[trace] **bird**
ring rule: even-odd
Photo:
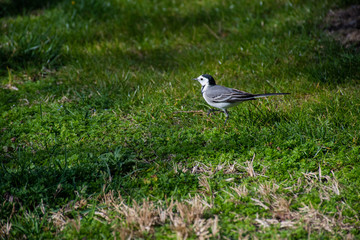
[[[207,74],[203,74],[198,77],[192,79],[198,81],[202,85],[201,90],[203,97],[208,104],[213,107],[219,109],[209,109],[207,116],[209,116],[211,112],[218,111],[223,111],[226,117],[224,125],[225,126],[229,117],[227,109],[235,106],[245,101],[254,100],[258,98],[279,95],[287,95],[291,93],[271,93],[257,94],[253,94],[235,89],[226,87],[219,85],[217,85],[214,79],[211,75]]]

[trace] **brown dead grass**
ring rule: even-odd
[[[80,200],[75,202],[71,201],[66,205],[55,212],[52,212],[50,216],[49,221],[53,223],[57,230],[57,232],[59,232],[63,230],[67,224],[72,223],[74,223],[74,219],[68,216],[71,212],[75,210],[75,211],[86,206],[87,206],[87,200],[83,199]]]
[[[253,221],[255,225],[260,226],[265,232],[268,227],[274,226],[282,229],[292,229],[303,228],[310,233],[315,232],[328,232],[332,234],[345,234],[343,238],[351,238],[350,230],[356,227],[351,222],[359,218],[357,212],[354,220],[343,217],[343,211],[351,208],[346,204],[341,202],[337,212],[327,212],[321,210],[323,205],[335,196],[341,194],[341,188],[333,171],[328,175],[323,175],[320,166],[317,172],[307,172],[297,179],[296,184],[288,185],[286,181],[281,183],[270,181],[256,183],[259,179],[255,179],[254,185],[237,184],[233,181],[227,181],[231,186],[226,190],[222,190],[230,196],[226,201],[231,201],[237,204],[243,204],[250,199],[252,203],[264,209],[271,217],[256,217]],[[95,207],[95,219],[104,224],[110,224],[114,238],[126,239],[141,238],[154,236],[157,227],[162,227],[173,233],[173,237],[180,239],[195,238],[199,239],[220,238],[219,216],[205,217],[205,213],[214,208],[213,202],[217,193],[213,193],[209,180],[213,178],[214,167],[198,163],[192,170],[203,172],[199,176],[199,194],[180,201],[151,201],[145,198],[141,202],[133,201],[130,205],[119,195],[111,191],[101,197]],[[68,212],[81,209],[85,206],[93,208],[85,199],[70,203],[51,215],[50,220],[60,232],[66,227],[70,227],[80,232],[81,222],[80,217],[70,218]],[[240,171],[250,177],[257,176],[250,161],[245,166],[225,164],[221,166],[222,170],[231,172]],[[316,191],[321,199],[321,203],[315,206],[311,202],[301,203],[301,207],[294,208],[293,203],[299,204],[299,195]],[[233,222],[249,220],[248,216],[236,215]],[[3,235],[10,231],[11,225],[1,226],[1,231]],[[178,168],[179,172],[187,168]],[[250,233],[249,238],[254,237]]]
[[[126,239],[141,238],[149,234],[154,234],[156,226],[168,226],[179,239],[186,239],[191,236],[195,236],[199,239],[207,239],[215,237],[219,235],[219,220],[217,216],[207,219],[203,217],[206,210],[212,208],[211,204],[207,202],[205,198],[198,195],[183,201],[156,202],[145,199],[141,202],[133,201],[131,205],[127,204],[120,195],[117,198],[112,190],[104,195],[101,201],[101,207],[96,207],[95,215],[95,219],[105,224],[112,224],[113,236],[122,239]],[[59,211],[53,213],[50,219],[53,223],[61,232],[67,225],[79,232],[81,224],[80,218],[70,219],[66,214],[70,209],[68,204]],[[76,210],[86,201],[82,199],[79,203],[71,204],[72,208]]]
[[[328,200],[334,195],[340,195],[339,183],[335,176],[333,172],[331,172],[332,176],[322,175],[321,167],[319,167],[319,171],[315,172],[303,173],[305,180],[304,187],[306,192],[308,193],[312,191],[312,189],[315,189],[319,191],[320,199],[324,200]]]
[[[216,173],[216,172],[223,171],[224,174],[241,174],[243,173],[241,165],[237,163],[236,162],[232,164],[228,163],[216,164],[218,165],[214,166],[210,164],[209,165],[199,162],[195,162],[194,166],[192,168],[182,171],[189,171],[193,174],[206,174],[210,176]]]
[[[3,224],[0,221],[0,238],[3,239],[8,239],[10,236],[10,232],[12,227],[12,223],[8,222],[7,222]]]
[[[336,232],[345,232],[354,228],[353,225],[346,223],[346,219],[342,215],[342,211],[349,206],[344,203],[337,213],[329,212],[323,212],[318,209],[335,195],[340,195],[341,189],[333,171],[330,176],[328,175],[323,175],[319,166],[319,171],[303,173],[303,177],[298,178],[296,185],[285,188],[288,190],[293,190],[293,195],[286,195],[277,193],[279,186],[274,183],[269,183],[259,184],[259,186],[256,190],[258,194],[258,199],[252,198],[255,205],[258,205],[272,213],[272,218],[256,218],[255,220],[257,225],[267,228],[273,225],[277,225],[281,228],[293,228],[304,227],[309,233],[317,231],[317,232],[326,231],[333,234]],[[291,203],[298,198],[298,192],[304,191],[305,193],[309,193],[314,190],[317,191],[322,202],[318,206],[317,208],[312,205],[311,202],[307,204],[302,203],[302,207],[295,209],[291,209]]]
[[[270,207],[273,214],[273,218],[263,219],[265,218],[255,218],[256,224],[265,228],[275,225],[279,226],[281,228],[290,228],[294,229],[300,227],[304,227],[307,232],[318,232],[325,231],[329,232],[333,234],[336,232],[340,233],[345,231],[349,231],[354,228],[354,226],[345,222],[343,217],[336,217],[330,213],[326,213],[322,212],[314,207],[311,203],[307,205],[303,203],[303,207],[302,207],[297,210],[291,210],[289,201],[282,198],[278,198]]]
[[[189,172],[193,174],[203,174],[211,176],[218,172],[222,171],[223,174],[227,174],[242,175],[248,177],[266,176],[264,175],[267,169],[263,168],[261,173],[255,172],[253,163],[255,159],[255,153],[250,161],[246,161],[242,164],[235,161],[232,163],[226,163],[228,162],[220,163],[215,165],[202,163],[203,162],[195,162],[193,166],[189,168],[185,167],[181,162],[173,166],[174,172]],[[230,179],[227,181],[231,181]]]
[[[239,186],[235,185],[234,187],[230,187],[230,189],[231,189],[240,197],[244,197],[248,195],[248,190],[246,186],[245,185],[241,185]]]

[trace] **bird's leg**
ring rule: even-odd
[[[209,109],[207,115],[208,117],[212,112],[219,111],[221,110],[213,109]]]
[[[224,125],[225,128],[227,121],[229,117],[229,116],[228,112],[225,108],[224,111],[226,118]]]

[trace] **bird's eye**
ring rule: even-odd
[[[200,80],[203,80],[203,78],[200,78]]]

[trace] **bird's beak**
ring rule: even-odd
[[[193,78],[193,80],[199,80],[197,78]]]

